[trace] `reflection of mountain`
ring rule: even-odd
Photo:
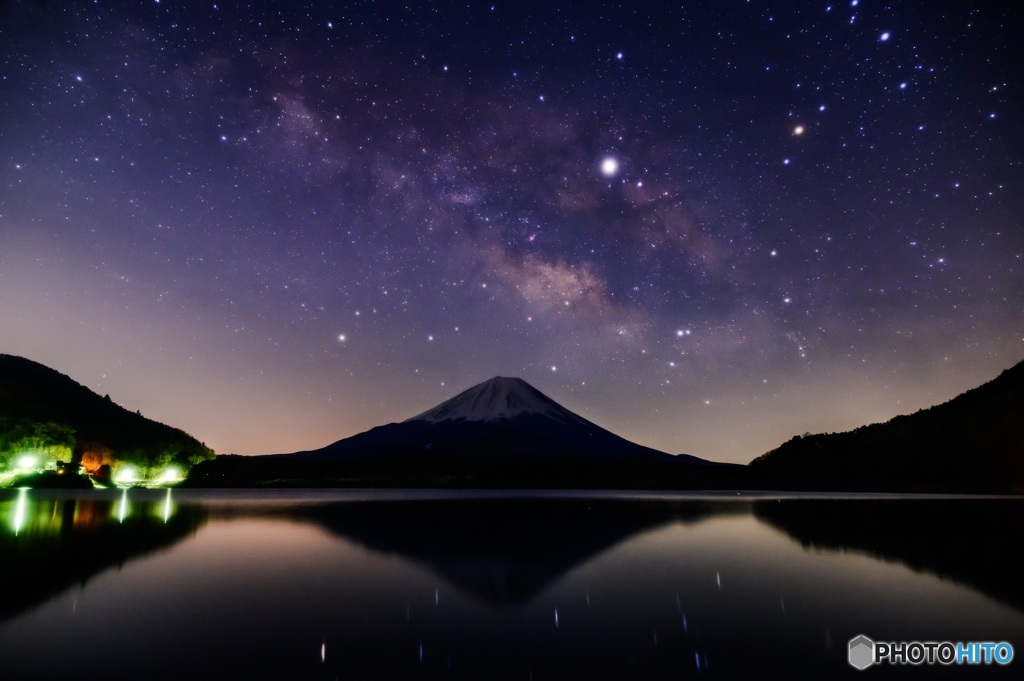
[[[959,499],[825,500],[791,499],[754,504],[754,513],[759,519],[782,530],[805,547],[841,551],[862,551],[878,559],[898,561],[917,571],[923,571],[967,585],[1018,609],[1024,610],[1024,563],[1019,552],[1008,552],[1006,546],[1024,536],[1024,503],[1019,500]]]
[[[576,498],[548,499],[507,499],[368,502],[339,504],[302,509],[298,513],[337,534],[376,551],[394,553],[425,566],[465,592],[494,607],[524,605],[571,570],[638,533],[672,521],[696,522],[724,508],[690,501],[684,505],[648,501]]]
[[[0,601],[0,622],[39,604],[78,583],[84,584],[95,575],[140,556],[171,545],[191,534],[205,522],[205,512],[192,506],[175,508],[167,496],[143,502],[125,496],[120,499],[82,499],[54,497],[34,498],[32,490],[20,490],[17,497],[0,503],[0,584],[4,585],[4,597]]]

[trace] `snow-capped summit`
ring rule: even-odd
[[[521,378],[495,377],[470,388],[450,399],[408,420],[435,423],[446,421],[491,422],[510,419],[523,415],[545,416],[561,423],[580,423],[582,419],[553,401]]]

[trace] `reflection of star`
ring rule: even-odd
[[[616,175],[619,169],[619,163],[617,159],[609,156],[604,158],[601,163],[601,172],[606,176],[610,177]]]

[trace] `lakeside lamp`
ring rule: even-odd
[[[127,483],[136,482],[138,479],[137,472],[134,467],[125,465],[119,468],[118,472],[114,475],[114,481],[118,483]]]
[[[159,479],[163,483],[170,483],[182,481],[183,477],[181,469],[175,466],[170,466],[164,470]]]

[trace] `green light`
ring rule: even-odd
[[[117,483],[124,484],[130,483],[138,481],[138,477],[136,469],[131,466],[125,465],[120,467],[114,477],[114,481]]]
[[[161,483],[169,483],[178,482],[184,479],[183,475],[180,468],[173,466],[171,466],[164,470],[159,479]]]
[[[32,455],[24,455],[19,458],[17,464],[18,469],[29,470],[36,468],[38,464],[38,460],[36,456]]]

